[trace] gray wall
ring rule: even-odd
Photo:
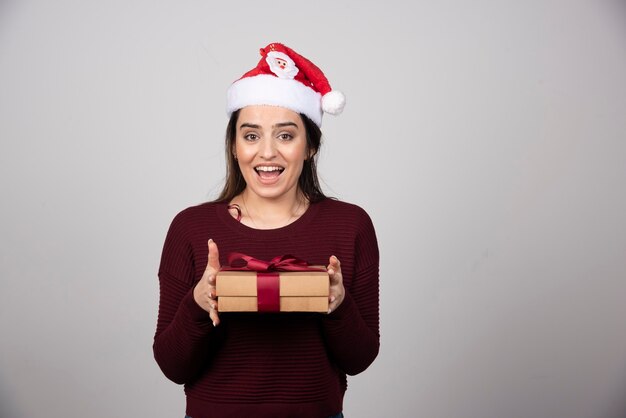
[[[4,0],[0,2],[0,417],[182,417],[184,410],[184,392],[161,374],[150,353],[158,300],[156,271],[166,230],[172,217],[182,208],[213,198],[222,181],[225,90],[232,81],[257,63],[259,47],[280,40],[318,63],[349,100],[344,115],[324,119],[325,144],[320,163],[325,188],[330,194],[365,207],[376,224],[381,252],[382,348],[378,359],[366,372],[350,379],[345,408],[348,417],[616,418],[626,416],[626,186],[626,6],[618,0],[445,1],[325,1],[271,5],[263,2],[159,1]]]

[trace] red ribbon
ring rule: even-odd
[[[257,274],[257,303],[259,312],[280,312],[279,272],[284,271],[327,271],[322,267],[315,267],[309,266],[307,262],[289,255],[278,256],[269,261],[257,259],[242,253],[229,253],[228,260],[229,265],[220,269],[224,271],[255,271]],[[240,264],[236,268],[234,264]]]
[[[260,312],[276,312],[280,311],[280,294],[279,289],[280,285],[279,278],[279,273],[267,273],[257,272],[257,310]]]

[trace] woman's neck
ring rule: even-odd
[[[241,223],[256,229],[273,229],[285,226],[293,222],[306,212],[309,202],[298,189],[293,192],[274,199],[269,199],[261,197],[245,189],[242,193],[234,198],[232,202],[239,205],[242,211]]]

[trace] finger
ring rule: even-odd
[[[340,261],[339,261],[337,257],[333,255],[329,259],[329,263],[328,268],[329,270],[333,270],[335,272],[341,271]]]
[[[217,326],[220,322],[219,316],[217,310],[218,309],[212,308],[209,313],[209,314],[214,326]]]
[[[208,262],[207,269],[209,266],[216,272],[220,270],[219,255],[217,244],[211,239],[209,239],[208,244]]]
[[[216,275],[213,271],[209,271],[207,277],[207,279],[209,286],[215,287],[216,285]]]
[[[335,296],[329,296],[329,307],[328,312],[329,314],[335,310],[336,306],[337,305]]]
[[[209,301],[208,299],[209,307],[209,314],[214,326],[217,326],[220,322],[218,310],[218,304],[217,300],[212,298],[212,292],[209,292]]]
[[[336,310],[342,303],[346,295],[342,292],[334,292],[329,295],[329,308],[328,313],[330,313]]]
[[[329,261],[329,265],[327,266],[327,270],[332,281],[336,281],[340,278],[336,276],[338,275],[336,274],[341,275],[341,268],[340,263],[337,257],[333,255],[333,256],[330,257]]]

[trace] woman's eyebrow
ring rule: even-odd
[[[286,127],[291,126],[298,128],[297,124],[293,122],[282,122],[280,123],[275,124],[271,127],[274,129]],[[261,125],[254,124],[250,123],[243,123],[240,125],[240,129],[244,128],[261,129]]]
[[[286,127],[289,126],[294,126],[292,127],[298,128],[298,126],[296,123],[292,122],[282,122],[274,125],[273,124],[273,129]]]
[[[248,128],[259,129],[262,127],[259,125],[248,123],[243,123],[240,125],[240,129],[247,127]]]

